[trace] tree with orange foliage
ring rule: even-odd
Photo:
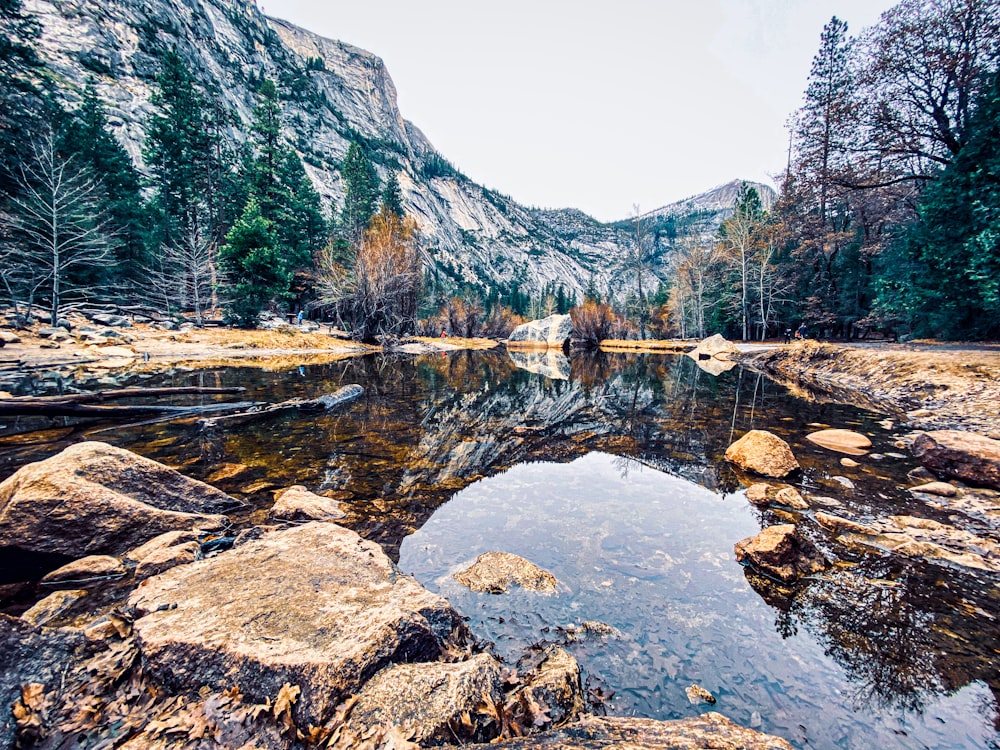
[[[408,335],[415,330],[421,275],[421,265],[418,247],[416,222],[411,218],[402,218],[384,206],[371,220],[356,250],[353,268],[347,269],[339,259],[335,248],[329,247],[319,260],[318,285],[322,301],[333,306],[339,316],[350,328],[355,339],[371,343],[385,336]]]

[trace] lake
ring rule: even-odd
[[[862,522],[893,514],[948,518],[905,492],[915,461],[896,445],[899,436],[885,414],[803,397],[739,367],[713,376],[688,357],[667,355],[598,355],[565,359],[512,358],[502,352],[460,352],[420,357],[374,356],[273,371],[249,367],[172,371],[128,379],[123,385],[244,385],[247,400],[270,402],[321,395],[350,382],[365,386],[365,396],[336,412],[314,415],[291,412],[241,425],[205,430],[193,420],[126,425],[82,425],[50,420],[23,420],[0,427],[0,476],[82,439],[100,439],[152,457],[249,500],[237,524],[263,523],[275,490],[295,483],[338,499],[347,515],[343,523],[381,544],[405,572],[451,600],[478,638],[512,663],[526,647],[541,642],[562,644],[579,659],[595,708],[616,715],[679,718],[713,710],[807,748],[998,748],[998,594],[996,578],[983,573],[842,547],[804,512],[754,507],[745,498],[744,483],[722,458],[728,444],[751,428],[768,429],[789,441],[804,471],[791,481],[814,506]],[[735,560],[732,545],[772,524],[794,522],[836,563],[829,571],[793,585],[780,585],[743,568]],[[515,589],[507,595],[473,594],[450,575],[495,548],[519,554],[553,573],[560,584],[552,596]],[[821,427],[849,428],[869,435],[874,447],[854,466],[844,466],[841,455],[809,443],[804,436]],[[35,561],[4,559],[4,580],[22,580]],[[712,692],[718,703],[691,705],[684,690],[694,683]]]

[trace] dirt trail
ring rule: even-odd
[[[741,356],[740,363],[763,372],[785,384],[827,394],[838,400],[882,409],[903,417],[913,427],[923,429],[961,429],[1000,438],[1000,348],[932,344],[859,346],[837,345],[806,341]]]

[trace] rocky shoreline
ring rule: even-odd
[[[222,748],[257,747],[409,748],[494,742],[491,747],[531,748],[632,746],[636,747],[791,748],[784,740],[735,725],[719,714],[668,722],[590,716],[576,659],[557,645],[526,654],[516,665],[503,665],[473,638],[457,611],[398,570],[379,547],[328,519],[337,516],[329,501],[297,487],[278,499],[282,517],[299,520],[252,527],[230,537],[222,509],[237,502],[213,488],[125,450],[94,442],[78,444],[51,458],[24,467],[0,485],[0,546],[65,555],[74,560],[45,579],[54,592],[19,617],[0,615],[0,686],[4,711],[0,739],[6,746],[59,748],[67,743],[124,748]],[[519,583],[517,563],[503,557],[503,576]]]

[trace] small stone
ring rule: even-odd
[[[861,465],[856,461],[850,458],[845,457],[840,459],[840,464],[846,468],[855,468]]]
[[[75,583],[126,575],[126,569],[122,562],[116,557],[105,555],[91,555],[71,562],[45,575],[40,581],[44,584]]]
[[[775,501],[780,504],[787,506],[797,510],[805,510],[809,508],[808,503],[804,500],[802,496],[795,488],[790,487],[786,487],[776,492]]]
[[[766,483],[755,483],[748,488],[746,492],[747,499],[751,502],[758,505],[765,504],[768,502],[768,493],[772,487]]]
[[[870,439],[859,433],[844,429],[827,429],[811,433],[806,436],[809,441],[828,449],[852,455],[863,455],[872,444]]]
[[[936,481],[937,477],[930,471],[924,467],[921,466],[914,469],[907,473],[907,477],[912,481]]]
[[[693,684],[685,689],[689,702],[694,705],[701,703],[716,704],[716,698],[707,690],[696,684]]]
[[[834,481],[848,489],[852,490],[855,489],[855,485],[851,480],[846,477],[841,476],[833,476],[832,479]]]
[[[311,492],[301,485],[294,485],[280,492],[277,497],[277,501],[270,511],[270,516],[275,519],[289,521],[326,521],[339,519],[344,517],[345,513],[341,510],[337,501]]]
[[[521,557],[510,553],[493,551],[480,555],[472,566],[455,574],[454,578],[475,592],[497,594],[507,593],[511,585],[517,585],[525,589],[550,594],[556,591],[556,580],[553,575]]]
[[[35,604],[21,615],[21,619],[25,620],[33,625],[40,626],[45,625],[67,610],[78,600],[88,594],[88,590],[80,589],[65,590],[55,591]]]
[[[161,548],[145,556],[136,568],[135,573],[136,579],[144,579],[150,576],[158,574],[176,566],[196,561],[201,558],[201,545],[196,541],[191,541],[180,544]]]
[[[861,524],[830,514],[821,511],[815,514],[815,519],[818,524],[825,528],[838,534],[843,533],[866,534],[874,533],[872,529]]]
[[[920,492],[933,495],[952,498],[961,495],[960,490],[953,485],[943,482],[936,481],[920,485],[909,490],[912,492]]]
[[[149,556],[162,550],[176,545],[180,545],[190,542],[197,542],[199,536],[197,532],[186,530],[173,530],[160,535],[140,546],[126,553],[124,558],[137,562],[141,562]]]

